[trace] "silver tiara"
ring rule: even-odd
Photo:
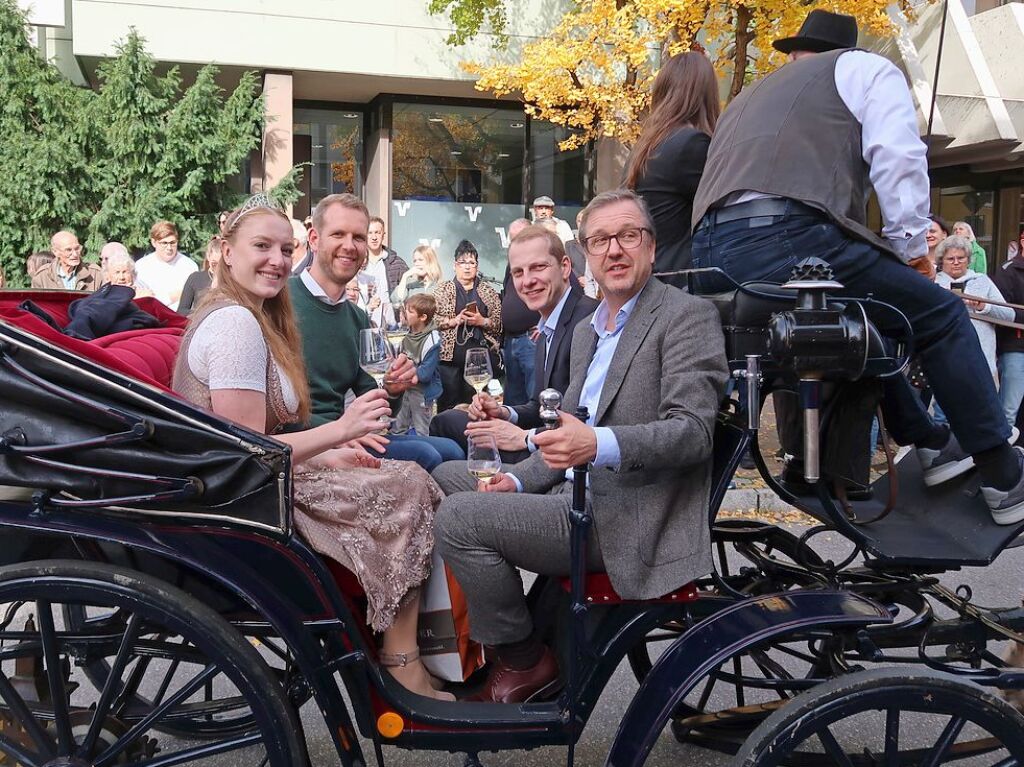
[[[267,209],[282,213],[281,207],[274,203],[266,193],[261,192],[250,196],[242,206],[229,228],[232,230],[236,228],[241,219],[247,214],[258,210]]]

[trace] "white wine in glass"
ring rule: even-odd
[[[493,376],[488,350],[484,348],[473,348],[466,351],[464,370],[464,380],[476,390],[477,394],[481,393]]]
[[[477,435],[468,437],[467,450],[467,471],[478,480],[478,486],[484,485],[501,470],[501,460],[499,452],[493,437],[488,435]]]
[[[385,331],[385,336],[395,357],[401,354],[403,349],[403,340],[408,334],[409,330],[404,324],[396,323],[389,323]]]

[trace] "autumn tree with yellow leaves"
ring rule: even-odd
[[[523,100],[527,114],[572,129],[572,136],[560,146],[569,150],[601,137],[612,137],[629,146],[638,136],[641,119],[649,104],[650,87],[663,57],[695,48],[710,54],[718,72],[729,83],[728,100],[739,93],[744,84],[780,66],[785,58],[770,47],[771,40],[795,34],[809,11],[815,7],[855,16],[862,30],[879,37],[894,34],[895,26],[888,13],[891,0],[837,0],[819,4],[774,0],[576,0],[549,35],[525,45],[516,63],[464,62],[464,69],[478,76],[476,88],[499,96],[514,94]],[[456,28],[451,41],[464,42],[496,19],[504,36],[506,16],[513,11],[518,0],[431,0],[430,9],[436,13],[448,13]],[[908,17],[913,12],[909,0],[897,0],[898,11]]]

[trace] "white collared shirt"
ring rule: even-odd
[[[341,296],[338,300],[334,300],[329,297],[317,281],[312,277],[311,273],[308,269],[301,272],[300,279],[304,285],[313,297],[329,305],[334,306],[341,304],[347,300],[345,291],[342,290]]]

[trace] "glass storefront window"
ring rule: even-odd
[[[362,191],[363,163],[363,117],[361,113],[345,109],[333,110],[296,108],[294,112],[295,162],[311,162],[311,167],[306,167],[308,197],[303,201],[303,207],[313,207],[328,194],[348,192],[359,195]],[[308,158],[302,155],[308,151]]]
[[[964,221],[972,227],[978,242],[986,251],[990,272],[993,266],[995,223],[994,191],[977,190],[969,186],[943,188],[938,190],[937,212],[952,228],[956,221]]]
[[[490,204],[513,204],[522,202],[525,118],[516,110],[462,106],[445,106],[395,103],[393,111],[392,152],[392,197],[396,200],[428,200],[440,202],[470,202]]]
[[[462,239],[470,240],[480,253],[480,273],[486,278],[503,279],[508,225],[512,220],[523,215],[526,119],[518,110],[483,107],[395,103],[393,108],[391,246],[407,259],[413,248],[422,243],[434,246],[446,277],[453,275],[453,254]]]
[[[530,201],[537,196],[546,195],[551,197],[556,204],[555,216],[568,222],[572,229],[576,230],[576,216],[589,199],[587,177],[586,156],[583,148],[565,152],[559,149],[559,144],[570,135],[567,129],[547,122],[533,121],[530,126],[531,136],[531,167],[533,192]]]
[[[529,204],[538,195],[550,195],[558,206],[556,214],[575,228],[575,215],[588,200],[585,151],[561,152],[557,145],[565,136],[564,129],[527,118],[518,108],[485,107],[395,102],[392,113],[392,198],[390,246],[407,259],[413,248],[422,243],[434,246],[446,276],[453,275],[453,253],[460,240],[471,240],[480,253],[482,275],[500,281],[505,270],[508,223],[527,214]],[[528,134],[530,138],[530,173],[524,172]]]

